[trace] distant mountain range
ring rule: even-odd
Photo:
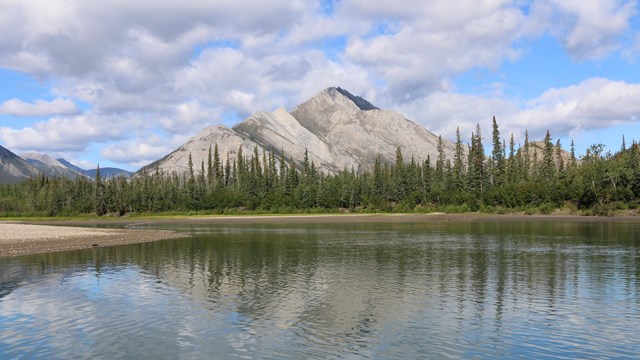
[[[424,161],[429,157],[434,164],[438,156],[438,137],[420,125],[395,112],[380,109],[362,97],[356,96],[341,88],[332,87],[324,90],[289,112],[284,109],[278,109],[273,112],[258,112],[232,128],[221,125],[207,127],[173,152],[143,168],[139,172],[151,173],[157,169],[165,173],[183,173],[188,171],[188,160],[191,155],[195,171],[199,172],[201,162],[207,163],[209,148],[217,144],[221,159],[234,161],[241,145],[245,155],[250,155],[257,146],[259,153],[274,151],[277,155],[284,151],[287,159],[292,158],[298,165],[302,164],[306,149],[309,158],[321,172],[334,174],[344,169],[360,172],[371,170],[378,156],[384,162],[395,163],[397,147],[400,147],[406,160]],[[445,158],[453,160],[455,144],[442,138],[442,147]]]
[[[60,176],[69,178],[73,178],[84,175],[81,172],[69,167],[57,160],[47,155],[34,152],[20,154],[20,157],[27,161],[31,165],[38,169],[42,173],[49,177],[56,177]]]
[[[279,157],[281,153],[301,166],[306,152],[310,161],[314,162],[317,169],[328,174],[335,174],[344,169],[360,172],[372,170],[377,157],[387,163],[395,163],[397,147],[401,148],[405,161],[412,159],[420,163],[430,158],[433,164],[438,157],[439,137],[420,125],[393,111],[380,109],[365,99],[339,87],[332,87],[324,90],[289,112],[281,108],[271,112],[257,112],[242,122],[231,128],[221,125],[207,127],[180,147],[162,158],[140,169],[137,174],[153,172],[157,169],[166,174],[187,172],[190,155],[195,172],[199,173],[201,163],[207,164],[209,149],[217,145],[222,162],[235,161],[240,147],[245,155],[250,155],[256,147],[259,153],[275,152]],[[4,148],[0,158],[2,182],[14,182],[42,173],[48,176],[64,176],[72,178],[78,176],[95,177],[96,169],[84,170],[63,159],[54,159],[46,155],[35,153],[23,154],[25,161]],[[445,159],[454,160],[455,144],[442,138],[442,151]],[[130,172],[115,168],[100,168],[102,177],[131,176]]]
[[[61,158],[55,159],[45,154],[34,152],[23,153],[19,156],[0,145],[0,184],[5,183],[17,183],[32,178],[41,176],[43,174],[49,177],[66,177],[71,179],[82,176],[94,179],[96,175],[96,169],[85,170]],[[118,168],[105,167],[100,169],[101,177],[106,178],[121,176],[129,177],[134,173]]]
[[[0,146],[0,183],[17,183],[40,175],[40,171],[26,161],[4,147]]]

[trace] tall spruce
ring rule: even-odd
[[[469,154],[468,169],[469,167],[468,176],[470,190],[477,195],[481,201],[486,190],[486,180],[485,157],[480,127],[479,124],[477,124],[475,133],[472,133],[471,140],[471,149]]]
[[[464,173],[465,169],[464,168],[463,155],[464,157],[463,148],[459,127],[456,127],[456,139],[454,156],[453,169],[453,187],[457,190],[461,190],[462,188]]]
[[[207,181],[210,186],[214,183],[214,172],[212,154],[212,149],[210,144],[208,149],[207,164]]]
[[[439,181],[444,181],[444,173],[445,157],[443,143],[442,138],[440,135],[438,138],[437,148],[438,156],[436,162],[436,173]]]
[[[101,216],[107,214],[106,202],[104,190],[104,185],[102,181],[99,163],[96,170],[94,186],[95,187],[94,200],[94,211],[97,216]],[[56,186],[52,187],[57,190]],[[55,196],[51,198],[54,198],[58,199]],[[57,195],[57,191],[54,193]]]
[[[560,173],[564,172],[565,168],[565,164],[563,154],[562,147],[560,139],[557,139],[557,141],[555,147],[556,164],[557,168]]]
[[[213,174],[215,178],[215,183],[217,188],[222,187],[224,179],[222,178],[224,177],[223,172],[223,167],[221,162],[217,141],[214,145],[213,158]]]
[[[525,130],[525,137],[522,154],[523,161],[522,164],[523,165],[521,170],[522,174],[522,178],[526,181],[530,179],[530,176],[532,172],[531,163],[531,156],[530,151],[531,151],[530,147],[531,147],[529,140],[528,130]]]
[[[492,180],[493,178],[493,183],[499,185],[504,183],[505,169],[504,149],[503,148],[498,125],[494,116],[492,120],[492,140],[493,150],[492,148],[493,173]]]
[[[556,170],[555,162],[554,157],[554,147],[549,130],[547,130],[545,135],[542,156],[543,154],[542,163],[540,169],[540,174],[543,180],[547,181],[551,181],[555,178]]]
[[[509,155],[507,161],[507,182],[512,183],[516,182],[517,176],[516,156],[515,147],[515,142],[513,133],[511,133],[509,145]]]

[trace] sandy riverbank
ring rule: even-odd
[[[279,223],[283,224],[362,223],[408,223],[431,222],[633,222],[640,223],[640,216],[592,217],[565,215],[522,215],[516,214],[502,215],[480,214],[454,214],[433,213],[429,214],[340,214],[318,215],[210,216],[178,217],[127,218],[102,220],[35,221],[19,223],[0,223],[0,257],[90,248],[95,244],[100,247],[187,237],[187,234],[160,230],[141,230],[125,229],[131,226],[150,224],[189,224],[212,223]],[[97,226],[114,227],[109,229],[95,227]]]
[[[123,227],[150,224],[187,224],[210,223],[318,223],[376,223],[429,222],[558,222],[640,222],[640,216],[626,216],[598,217],[567,215],[534,215],[506,214],[502,215],[470,213],[458,214],[431,213],[413,214],[385,214],[323,214],[319,215],[313,214],[291,215],[251,215],[229,216],[225,215],[205,216],[130,218],[99,220],[41,221],[29,223],[51,225],[88,226],[119,226]]]
[[[187,234],[182,234],[171,231],[156,231],[120,229],[85,228],[80,227],[39,225],[14,223],[0,223],[0,257],[27,255],[31,254],[73,250],[127,244],[156,241],[160,240],[187,237]]]

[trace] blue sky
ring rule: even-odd
[[[505,139],[512,133],[519,143],[527,129],[531,138],[541,139],[547,129],[567,147],[573,139],[580,154],[593,143],[604,143],[613,152],[620,147],[621,138],[640,140],[640,6],[637,1],[619,0],[515,0],[451,0],[411,1],[353,0],[331,1],[283,0],[156,1],[0,0],[0,144],[17,153],[36,151],[65,158],[83,167],[116,166],[134,170],[169,153],[207,126],[221,123],[232,126],[258,110],[290,109],[329,86],[341,86],[383,108],[394,110],[453,141],[457,126],[466,139],[479,122],[488,139],[491,119],[495,114]]]

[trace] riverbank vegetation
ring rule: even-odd
[[[348,168],[335,175],[327,175],[319,172],[306,156],[302,164],[296,164],[284,154],[259,154],[256,149],[246,157],[240,148],[237,160],[221,160],[216,144],[212,144],[207,163],[194,164],[190,161],[188,171],[183,174],[165,174],[159,171],[139,175],[129,180],[123,177],[103,179],[98,171],[95,182],[82,176],[75,179],[41,177],[18,184],[0,186],[0,216],[9,217],[32,216],[75,216],[86,214],[122,216],[130,214],[217,214],[375,212],[431,212],[462,213],[467,212],[549,214],[560,209],[571,214],[607,216],[619,211],[639,209],[640,201],[640,147],[635,141],[628,147],[623,137],[621,148],[615,152],[607,151],[602,144],[592,145],[581,158],[576,157],[573,144],[570,151],[564,151],[559,141],[554,143],[548,131],[543,141],[533,142],[525,135],[524,145],[516,147],[512,135],[508,146],[501,136],[495,118],[493,122],[491,156],[486,156],[479,125],[472,134],[470,144],[465,146],[458,131],[454,159],[446,159],[440,141],[437,158],[419,162],[412,158],[406,160],[401,148],[397,149],[395,162],[390,164],[377,159],[372,170],[360,173]]]

